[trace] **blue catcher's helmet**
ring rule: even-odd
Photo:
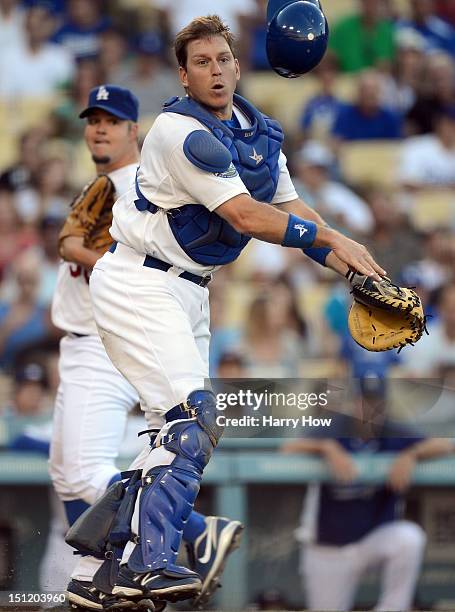
[[[272,6],[268,13],[269,19],[266,43],[267,54],[270,65],[281,76],[288,78],[295,78],[310,71],[317,66],[323,57],[327,48],[329,30],[327,21],[323,13],[318,0],[298,0],[286,3],[281,0],[270,0],[269,7]],[[278,6],[283,5],[271,16],[274,7]]]

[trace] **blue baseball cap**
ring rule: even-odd
[[[137,122],[138,118],[139,101],[135,95],[130,90],[117,86],[108,84],[104,84],[92,89],[90,92],[87,108],[80,113],[79,117],[83,118],[87,116],[95,109],[101,109],[121,119]]]

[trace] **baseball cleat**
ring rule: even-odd
[[[67,587],[67,594],[70,607],[74,609],[103,610],[103,601],[105,598],[110,596],[100,591],[93,585],[91,581],[84,581],[73,579],[72,578]]]
[[[112,591],[114,595],[135,600],[141,599],[162,600],[174,602],[195,597],[201,589],[202,585],[201,580],[198,574],[190,570],[185,570],[185,573],[179,573],[164,569],[156,571],[144,573],[137,573],[130,569],[127,565],[123,565],[120,569],[115,585]]]
[[[213,517],[209,516],[205,518],[206,528],[193,543],[186,543],[188,558],[191,569],[199,574],[202,580],[202,587],[200,593],[194,598],[193,603],[197,605],[204,605],[220,584],[220,578],[227,560],[228,555],[239,546],[243,526],[240,522],[221,517]]]

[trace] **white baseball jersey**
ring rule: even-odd
[[[157,119],[145,139],[141,155],[141,161],[138,177],[139,186],[142,193],[148,200],[158,206],[160,210],[154,214],[137,210],[134,202],[137,198],[135,189],[128,191],[114,204],[111,234],[114,240],[131,247],[139,253],[150,254],[179,268],[199,275],[215,270],[215,266],[204,266],[193,261],[176,242],[167,219],[167,213],[174,208],[189,204],[202,204],[212,211],[225,202],[238,195],[249,192],[239,175],[224,177],[199,169],[188,160],[183,151],[183,144],[187,136],[195,130],[208,129],[194,118],[172,113],[162,113]],[[287,168],[285,155],[281,153],[279,161],[280,173],[277,190],[271,203],[278,204],[298,199]],[[247,128],[251,124],[240,110],[234,107],[234,111],[242,128]],[[256,154],[252,147],[252,155]]]
[[[91,302],[88,286],[89,273],[82,266],[63,261],[60,264],[57,282],[52,304],[52,322],[59,328],[67,332],[85,335],[98,335],[93,316]],[[131,164],[108,174],[114,184],[117,196],[123,195],[134,183],[137,165]]]

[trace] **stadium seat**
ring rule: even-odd
[[[444,190],[429,189],[417,192],[413,198],[411,212],[411,219],[415,228],[421,230],[426,230],[438,227],[442,227],[453,226],[455,222],[455,194],[453,190]]]
[[[388,187],[392,186],[396,184],[396,172],[397,160],[400,144],[395,141],[386,140],[382,141],[370,141],[348,142],[343,144],[340,149],[340,162],[343,174],[347,182],[351,184],[373,183]]]
[[[320,91],[320,82],[312,75],[307,75],[299,79],[285,79],[271,72],[262,72],[247,74],[242,80],[242,90],[245,96],[259,107],[261,111],[279,120],[286,132],[297,128],[301,114],[308,101]],[[356,80],[351,76],[339,76],[335,88],[335,92],[342,100],[352,100]]]

